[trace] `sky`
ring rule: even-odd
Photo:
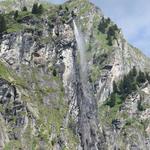
[[[125,37],[128,41],[130,43],[134,46],[142,50],[146,55],[150,56],[150,0],[90,0],[94,3],[101,8],[105,15],[110,17],[123,31],[123,33]]]
[[[92,2],[97,6],[102,9],[102,10],[106,17],[110,17],[122,30],[125,37],[128,41],[130,43],[134,46],[142,50],[146,55],[150,56],[150,0],[89,0]],[[62,3],[66,0],[47,0],[50,1],[50,2],[60,4],[58,3]]]

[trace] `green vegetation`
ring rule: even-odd
[[[150,77],[149,73],[146,72],[146,76],[145,74],[147,81],[148,79],[149,84],[150,82]]]
[[[57,76],[57,72],[55,68],[53,70],[53,76],[56,77]]]
[[[91,68],[90,69],[90,82],[95,82],[101,74],[101,71],[105,64],[108,59],[108,56],[110,56],[113,50],[111,46],[109,44],[108,46],[107,34],[103,34],[103,33],[99,31],[98,27],[101,19],[98,15],[99,14],[95,14],[95,15],[93,19],[93,31],[91,35],[90,36],[90,41],[88,46],[87,56],[87,60],[90,60],[92,55],[93,57],[93,64]]]
[[[8,33],[17,32],[27,29],[28,27],[23,24],[25,23],[29,23],[29,19],[30,20],[32,19],[33,21],[38,18],[40,19],[40,16],[38,15],[32,14],[31,12],[25,11],[13,11],[7,14],[4,14],[6,25],[6,29],[5,29]],[[32,25],[34,26],[29,28],[31,29],[33,28],[36,29],[34,28],[38,29],[41,28],[42,25],[40,24],[35,24],[37,25]]]
[[[122,102],[123,101],[121,96],[117,93],[115,93],[113,92],[110,96],[110,97],[107,101],[105,105],[107,105],[111,107],[111,108],[116,106],[118,106],[116,107],[121,106]]]
[[[9,80],[10,76],[10,74],[9,70],[4,64],[0,62],[0,77],[5,79],[8,80]]]
[[[4,16],[0,14],[0,34],[2,34],[5,30],[6,32],[6,24],[5,17]]]
[[[107,32],[107,36],[108,44],[111,46],[113,44],[113,40],[116,39],[117,39],[117,35],[119,31],[119,30],[116,24],[111,26],[110,26]]]
[[[112,50],[112,48],[109,44],[108,46],[107,33],[103,33],[99,31],[99,25],[100,19],[98,15],[95,15],[93,21],[94,19],[93,26],[94,24],[93,29],[92,39],[93,39],[91,43],[89,43],[93,45],[90,46],[94,49],[93,50],[95,49],[96,50],[97,48],[98,50],[99,53],[101,51],[100,55],[101,54],[108,54],[109,56],[109,52],[113,51]],[[98,49],[98,48],[98,47],[101,48],[101,49]],[[93,42],[96,44],[92,44]],[[97,44],[97,47],[95,47],[96,46]]]
[[[93,65],[90,76],[90,80],[91,82],[95,82],[98,78],[100,75],[100,71],[99,66]]]
[[[144,72],[140,71],[139,72],[138,74],[137,71],[135,67],[133,67],[133,69],[126,75],[124,77],[120,82],[118,86],[117,85],[114,81],[113,84],[113,92],[110,97],[109,99],[106,103],[106,105],[111,106],[109,107],[114,107],[116,103],[116,95],[121,98],[121,103],[123,103],[128,95],[137,90],[137,86],[138,86],[143,83],[145,83],[148,77],[146,79],[146,76]],[[139,107],[139,110],[142,110],[142,107],[139,103],[138,109]]]
[[[140,120],[133,118],[130,117],[128,113],[124,111],[120,111],[120,110],[124,105],[124,103],[128,95],[135,91],[140,89],[140,88],[143,84],[144,83],[148,81],[149,77],[148,73],[144,73],[141,71],[138,72],[134,66],[133,68],[117,85],[116,82],[113,82],[113,92],[105,103],[101,106],[100,106],[99,110],[101,122],[103,122],[104,126],[106,124],[112,125],[112,121],[116,119],[122,118],[123,119],[127,122],[126,123],[124,127],[128,126],[140,129],[143,133],[144,132],[143,125],[140,121]],[[148,107],[143,103],[142,102],[142,98],[137,104],[137,108],[139,112],[144,111]]]
[[[145,72],[141,72],[140,70],[138,77],[137,76],[137,81],[139,84],[142,83],[146,82],[146,77],[144,73]]]
[[[5,18],[6,22],[7,30],[8,33],[14,32],[18,32],[18,31],[22,30],[23,26],[19,23],[18,24],[17,19],[20,15],[18,11],[14,11],[16,12],[10,12],[9,14],[5,14]]]
[[[118,89],[117,85],[115,81],[113,81],[113,91],[114,93],[118,93]]]
[[[104,17],[103,17],[98,26],[98,30],[104,34],[106,33],[107,29],[111,22],[110,18],[105,19]]]
[[[41,87],[41,85],[39,81],[40,73],[38,72],[39,70],[37,68],[32,68],[32,71],[31,72],[25,71],[28,70],[28,67],[27,66],[22,66],[23,69],[25,72],[22,72],[22,74],[21,74],[21,81],[20,81],[20,78],[17,77],[17,75],[14,74],[12,72],[8,72],[7,67],[3,65],[0,67],[0,73],[2,77],[5,77],[9,81],[9,78],[14,80],[13,83],[15,83],[16,87],[24,91],[26,94],[22,94],[22,99],[25,103],[32,103],[34,107],[32,108],[33,110],[27,114],[30,116],[30,113],[35,116],[36,126],[38,128],[37,134],[33,136],[31,133],[33,129],[32,129],[32,119],[30,120],[30,117],[29,117],[28,127],[26,128],[25,133],[23,134],[24,144],[26,144],[29,149],[33,146],[33,149],[38,149],[39,148],[39,142],[42,140],[45,144],[46,146],[45,149],[48,149],[49,148],[52,149],[55,143],[56,144],[59,141],[61,130],[64,119],[68,110],[68,104],[64,101],[64,91],[62,90],[62,81],[58,77],[53,77],[54,76],[44,75],[41,78],[44,78],[45,81],[48,83],[48,85],[46,84],[43,89],[43,86]],[[16,149],[16,150],[23,147],[26,148],[26,146],[23,145],[20,145],[21,142],[18,140],[16,142],[14,142],[14,145],[12,145],[12,142],[9,143],[5,146],[5,150],[10,150],[12,148]],[[66,130],[67,137],[68,136],[69,140],[71,146],[71,144],[73,145],[76,142],[74,141],[74,136],[70,130],[66,128],[65,130]],[[31,91],[29,85],[30,82],[34,82],[35,83],[35,87]],[[55,135],[57,136],[53,139],[50,141],[50,135],[54,132]],[[14,123],[16,121],[16,117],[13,117],[12,122]],[[28,87],[25,87],[26,86],[26,83],[23,82],[27,82],[28,83]],[[45,99],[49,102],[44,102]],[[71,141],[74,141],[74,143],[71,143]],[[2,108],[0,107],[0,112]],[[33,114],[31,112],[33,111],[34,112]],[[72,149],[74,146],[72,146]],[[52,72],[52,70],[50,70]],[[12,76],[13,78],[11,78]],[[50,87],[49,85],[51,85]]]
[[[12,24],[12,25],[8,27],[7,32],[10,33],[21,31],[23,29],[22,25],[18,24]]]
[[[110,18],[105,19],[104,17],[103,17],[100,22],[98,26],[98,30],[102,33],[107,35],[107,39],[108,43],[107,44],[111,46],[112,46],[113,42],[113,40],[117,38],[118,32],[120,31],[117,26],[117,25],[112,23],[110,19]]]
[[[144,111],[145,109],[146,108],[142,105],[142,101],[140,101],[142,100],[138,101],[138,106],[137,107],[139,111]]]
[[[32,14],[38,14],[38,4],[36,2],[34,5],[33,3]]]
[[[20,142],[16,140],[11,140],[10,142],[5,145],[4,150],[11,150],[15,149],[16,150],[20,150],[22,147]]]
[[[41,14],[42,14],[44,10],[43,6],[44,5],[40,4],[38,10],[40,15]]]
[[[29,18],[33,18],[33,20],[35,16],[32,14],[30,13],[32,12],[25,11],[21,11],[23,12],[19,12],[17,18],[16,19],[17,23],[22,23],[23,19],[28,17]]]
[[[25,5],[22,10],[23,11],[27,11],[27,7]]]
[[[79,3],[82,7],[81,6],[80,11],[78,15],[80,16],[83,15],[90,10],[92,5],[87,1],[83,0],[75,0],[77,1],[72,1],[72,2],[67,4],[67,7],[71,10],[76,9],[74,8],[79,7]]]
[[[14,19],[16,20],[19,15],[19,13],[17,9],[14,14]]]
[[[41,15],[42,13],[43,15],[44,9],[44,8],[42,4],[38,5],[39,4],[34,4],[33,7],[32,12],[29,12],[26,6],[23,7],[22,10],[23,11],[13,10],[10,8],[11,9],[7,12],[9,13],[1,14],[0,15],[0,34],[2,34],[4,32],[10,33],[14,32],[18,32],[23,30],[27,28],[27,26],[23,23],[30,23],[30,20],[34,21],[34,20],[38,18],[40,19]],[[8,2],[10,1],[6,1],[4,2],[0,2],[1,5],[2,3],[2,6],[8,5],[7,8],[12,2],[13,1]],[[42,25],[37,24],[33,25],[34,30],[36,28],[41,28]]]
[[[38,5],[38,3],[34,3],[33,6],[32,10],[32,14],[42,14],[44,10],[42,4]]]
[[[114,81],[113,84],[113,91],[109,98],[108,99],[99,109],[99,114],[101,121],[102,123],[103,121],[103,125],[107,124],[112,125],[112,121],[117,118],[119,119],[120,118],[124,119],[126,122],[125,126],[123,127],[125,128],[128,126],[134,127],[138,128],[144,132],[143,125],[138,119],[130,118],[127,112],[127,110],[120,111],[121,109],[124,105],[124,103],[128,95],[137,90],[143,85],[143,83],[147,82],[149,78],[149,75],[145,75],[148,73],[144,73],[140,71],[138,72],[134,66],[133,68],[117,85]],[[146,107],[142,102],[142,100],[139,100],[137,104],[137,110],[141,112],[141,111],[145,111]]]
[[[120,117],[121,113],[120,114],[119,110],[122,104],[120,103],[121,99],[120,98],[116,93],[115,98],[116,98],[115,101],[115,106],[113,107],[109,107],[111,106],[105,105],[105,104],[99,107],[99,114],[100,120],[103,124],[104,126],[105,124],[108,125],[108,124],[111,125],[112,123],[112,121]]]

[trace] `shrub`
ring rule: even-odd
[[[53,69],[53,76],[57,77],[55,76],[57,76],[57,72],[56,69]]]

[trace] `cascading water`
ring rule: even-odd
[[[75,37],[78,45],[78,47],[80,54],[80,65],[81,69],[80,70],[80,74],[83,86],[84,86],[84,85],[87,81],[87,63],[85,54],[86,54],[85,42],[82,34],[80,30],[79,32],[79,29],[78,29],[76,24],[74,20],[73,22],[74,26]]]
[[[84,150],[98,150],[99,140],[97,139],[99,139],[97,131],[98,127],[97,118],[97,106],[96,101],[92,92],[91,87],[88,81],[87,68],[86,53],[86,49],[85,42],[83,36],[83,35],[78,28],[75,22],[76,21],[73,21],[74,27],[74,31],[76,40],[80,55],[80,78],[78,82],[77,91],[77,98],[79,109],[79,113],[78,120],[79,130],[78,132],[80,136],[81,141],[81,145],[83,149]]]

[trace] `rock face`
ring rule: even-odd
[[[137,84],[137,89],[130,93],[124,98],[122,103],[116,102],[117,103],[113,108],[106,105],[107,100],[111,97],[113,90],[113,82],[120,83],[124,76],[128,74],[134,67],[139,71],[141,71],[148,75],[149,71],[149,59],[145,56],[137,49],[127,43],[118,27],[110,20],[104,17],[101,11],[92,4],[85,0],[74,0],[67,2],[60,7],[43,3],[44,11],[42,15],[35,15],[30,12],[33,1],[29,7],[28,1],[10,1],[1,2],[0,8],[5,11],[7,20],[9,17],[9,24],[13,22],[18,28],[8,25],[7,30],[2,36],[0,40],[0,59],[1,57],[0,69],[0,149],[34,149],[65,150],[76,149],[80,150],[123,149],[132,150],[137,149],[148,150],[150,146],[150,125],[149,127],[150,119],[150,86],[148,76],[143,83]],[[74,19],[80,29],[85,40],[87,67],[87,83],[83,84],[81,76],[80,57],[78,51],[78,44],[76,40],[73,24]],[[28,12],[19,11],[19,15],[17,19],[13,19],[13,13],[9,13],[9,6],[4,4],[13,4],[14,9],[20,10],[20,7],[27,6]],[[106,21],[106,26],[100,26]],[[121,100],[118,96],[116,101]]]

